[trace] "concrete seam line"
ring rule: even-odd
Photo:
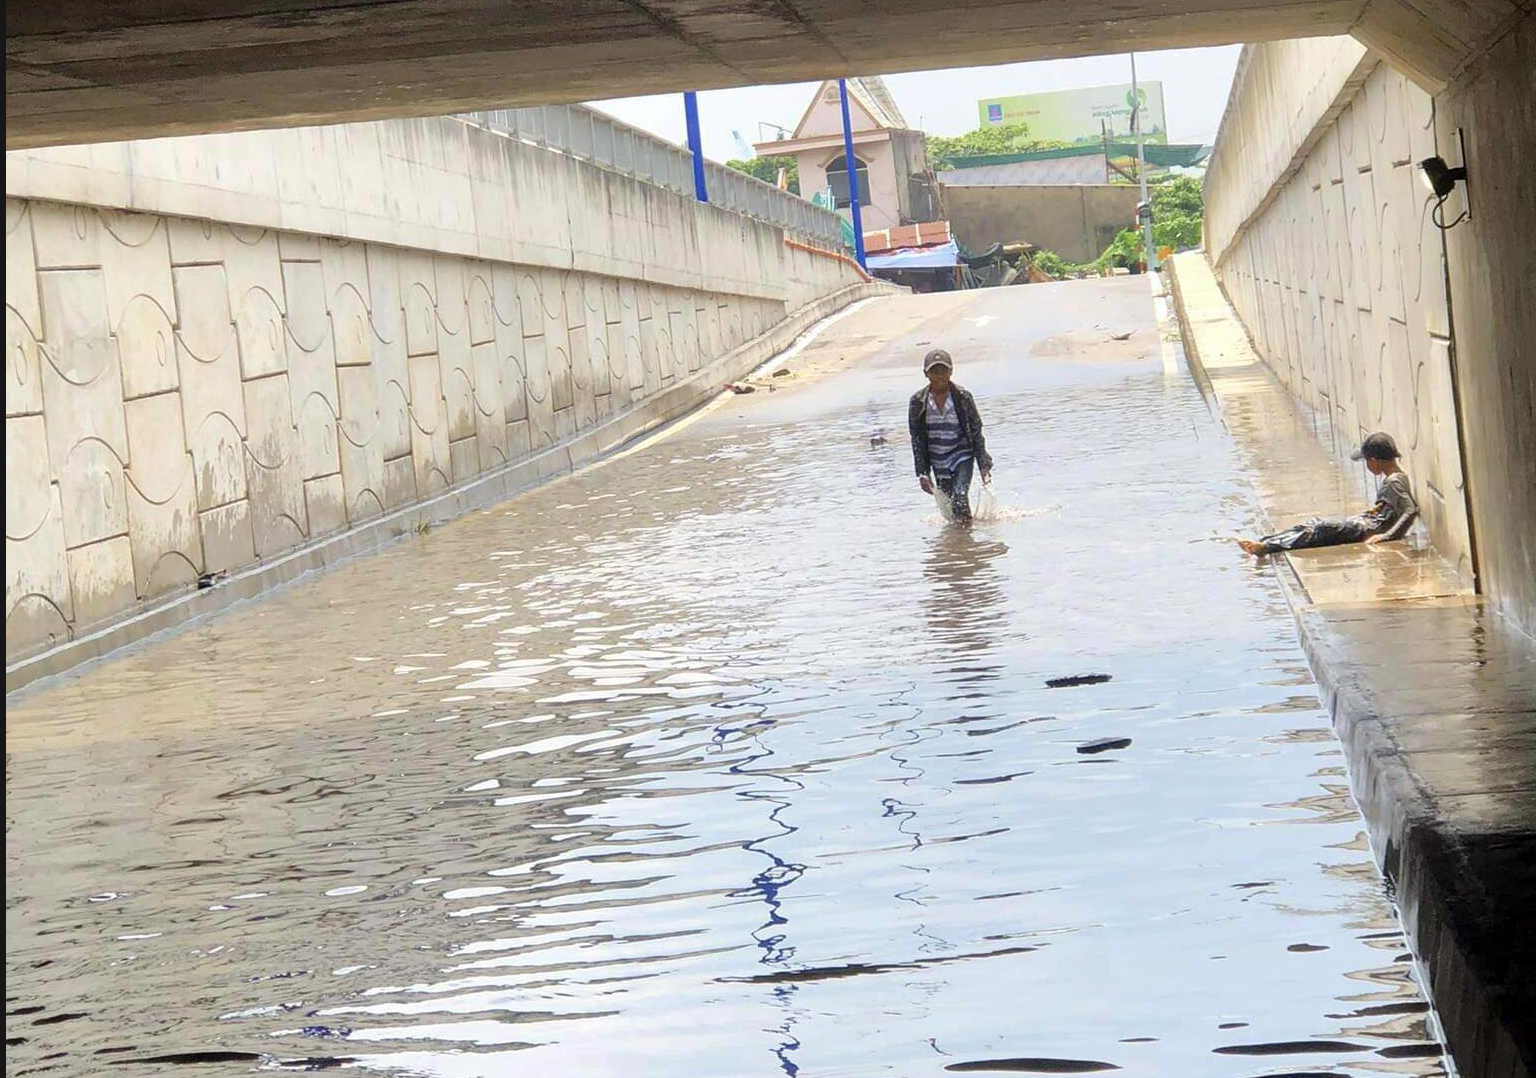
[[[1536,11],[1528,6],[1523,8],[1517,7],[1506,16],[1506,20],[1490,34],[1476,54],[1467,58],[1455,69],[1447,80],[1443,92],[1457,88],[1457,84],[1470,75],[1473,81],[1480,76],[1480,72],[1474,73],[1473,69],[1487,56],[1498,48],[1506,38],[1516,31],[1525,19],[1536,17]]]
[[[731,63],[700,36],[689,31],[680,18],[657,11],[644,0],[625,0],[627,6],[646,17],[659,29],[718,64],[742,77],[744,84],[750,84],[754,81],[751,74]]]
[[[767,330],[710,363],[693,376],[564,442],[377,517],[351,526],[237,571],[214,587],[187,591],[96,625],[69,640],[6,663],[6,694],[47,678],[62,675],[86,663],[108,657],[126,647],[174,631],[349,560],[375,552],[409,534],[420,523],[444,523],[510,499],[563,477],[579,466],[572,453],[573,446],[582,448],[581,464],[597,460],[667,424],[713,398],[713,389],[742,373],[743,364],[762,365],[753,349],[766,347],[785,325],[811,323],[863,299],[873,298],[889,287],[880,282],[856,283],[812,301]]]

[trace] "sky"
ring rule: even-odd
[[[978,127],[977,101],[984,98],[1130,82],[1128,55],[1113,55],[889,75],[884,79],[908,123],[931,134],[956,135]],[[1211,143],[1216,135],[1241,46],[1229,46],[1137,53],[1138,79],[1162,81],[1170,141]],[[793,128],[809,103],[817,83],[809,82],[700,92],[699,99],[701,130],[706,157],[721,161],[741,156],[731,135],[734,128],[748,144],[775,137],[765,125],[759,134],[759,121]],[[674,142],[685,141],[681,93],[589,102],[614,117]]]

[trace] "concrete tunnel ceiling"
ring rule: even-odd
[[[1352,33],[1433,92],[1452,77],[1531,0],[1460,0],[1426,16],[1422,0],[918,0],[873,4],[865,0],[252,0],[234,5],[213,0],[86,0],[75,4],[11,3],[6,12],[7,148],[372,119],[867,74]]]

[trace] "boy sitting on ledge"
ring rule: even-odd
[[[1369,471],[1381,479],[1376,503],[1364,513],[1344,518],[1316,518],[1257,540],[1239,539],[1239,547],[1248,554],[1259,556],[1286,551],[1363,542],[1373,544],[1402,538],[1418,515],[1418,508],[1412,493],[1409,478],[1397,463],[1400,456],[1394,441],[1387,433],[1377,432],[1368,436],[1351,456],[1353,460],[1364,460]]]

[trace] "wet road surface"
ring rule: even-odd
[[[336,1065],[409,1075],[902,1075],[1099,1072],[1178,1076],[1442,1074],[1391,899],[1369,858],[1342,764],[1275,581],[1215,538],[1252,526],[1249,477],[1185,371],[1167,364],[1143,278],[873,301],[836,322],[755,395],[731,398],[655,444],[7,702],[7,1073],[223,1073]],[[904,407],[928,345],[949,348],[989,427],[998,513],[968,532],[944,525],[912,476]]]

